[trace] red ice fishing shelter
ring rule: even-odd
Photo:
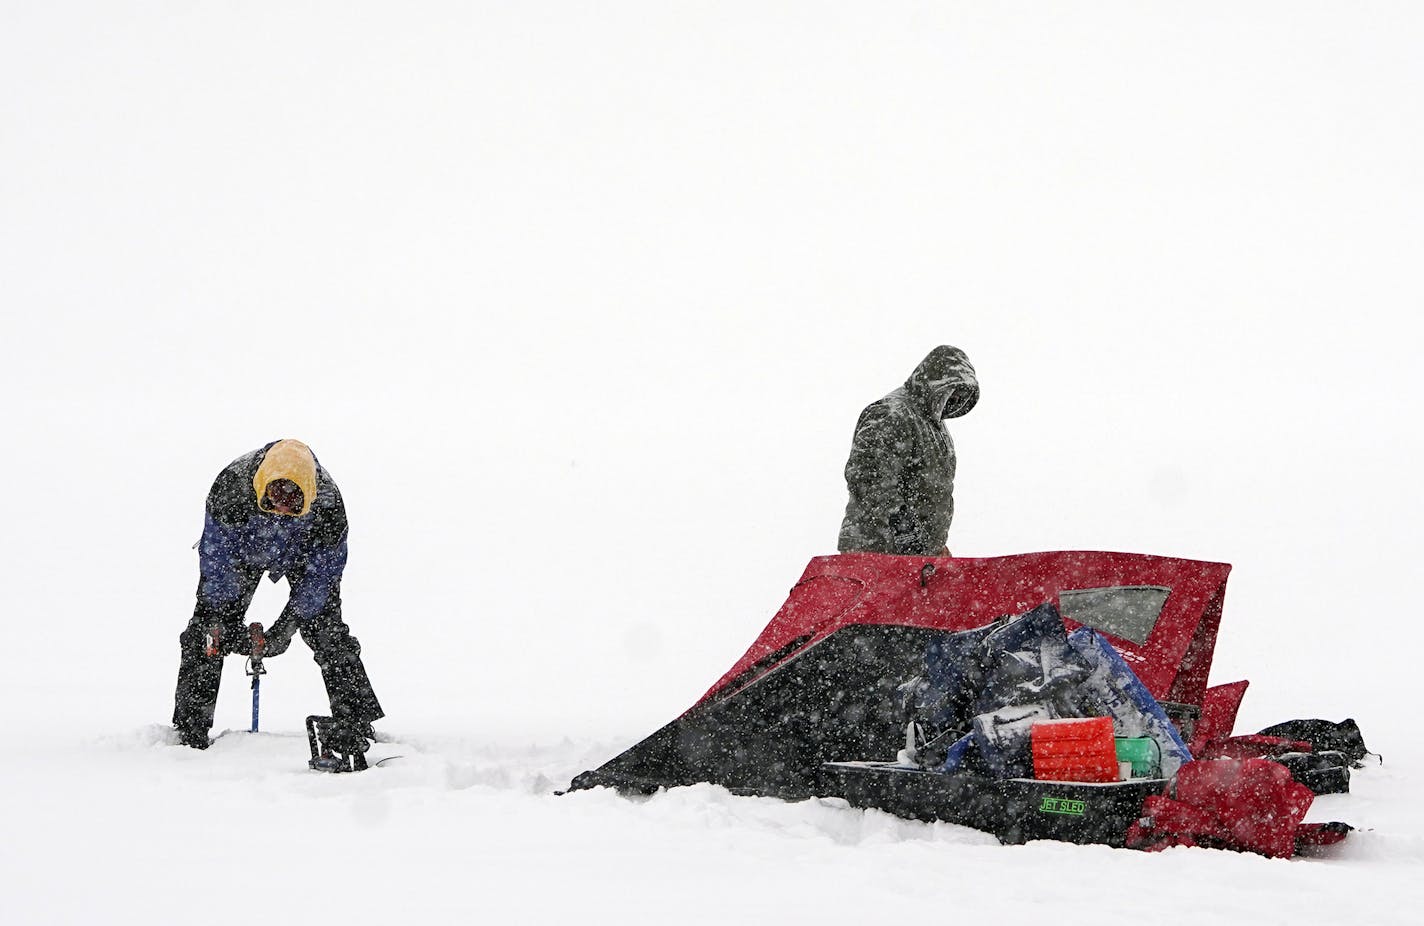
[[[601,785],[641,791],[705,781],[721,784],[738,792],[795,798],[828,793],[822,766],[828,762],[893,758],[904,743],[904,713],[897,689],[923,671],[927,646],[938,638],[1053,603],[1070,631],[1085,624],[1104,634],[1191,740],[1190,725],[1204,702],[1230,565],[1140,554],[1065,551],[982,558],[935,558],[858,553],[813,558],[786,601],[745,654],[683,715],[602,766],[576,777],[573,789]]]
[[[813,558],[781,609],[740,660],[704,696],[702,701],[747,685],[798,651],[847,627],[890,625],[948,631],[968,630],[1049,602],[1056,605],[1070,630],[1087,624],[1107,636],[1156,700],[1201,707],[1223,607],[1229,564],[1135,554],[1069,551],[982,558],[927,558],[858,553]]]

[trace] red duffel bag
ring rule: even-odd
[[[1342,840],[1350,828],[1341,824],[1305,824],[1301,823],[1315,796],[1309,788],[1294,781],[1289,771],[1278,763],[1258,758],[1201,760],[1186,763],[1177,775],[1174,797],[1155,796],[1145,799],[1142,817],[1128,830],[1127,846],[1154,851],[1182,844],[1250,851],[1277,858],[1292,858],[1299,845],[1324,845]]]

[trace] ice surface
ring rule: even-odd
[[[6,922],[172,921],[198,905],[215,924],[249,922],[245,893],[259,891],[262,910],[286,922],[321,916],[344,884],[360,898],[352,919],[375,923],[417,908],[438,919],[523,915],[529,921],[638,919],[674,904],[688,922],[714,923],[748,907],[844,923],[848,911],[904,916],[951,896],[966,916],[1026,916],[1048,902],[1066,922],[1086,922],[1103,909],[1120,911],[1188,882],[1213,885],[1202,912],[1207,922],[1239,922],[1241,916],[1313,921],[1367,911],[1373,922],[1409,922],[1399,904],[1418,897],[1417,871],[1424,860],[1424,818],[1406,794],[1421,765],[1418,752],[1355,772],[1353,794],[1318,798],[1309,819],[1347,819],[1364,828],[1325,855],[1282,862],[1218,851],[1179,849],[1158,855],[1049,843],[1003,848],[985,833],[946,824],[921,824],[823,799],[796,803],[738,796],[706,784],[633,800],[602,789],[556,797],[555,788],[619,747],[619,742],[532,737],[393,735],[373,747],[372,757],[402,756],[362,774],[332,775],[305,770],[306,744],[301,733],[225,733],[204,753],[170,745],[166,729],[153,725],[89,738],[26,736],[4,764],[9,838],[0,843]],[[1099,891],[1048,889],[1065,870],[1105,886]],[[822,886],[787,897],[786,878],[815,880]],[[947,875],[976,884],[968,893],[946,886]]]

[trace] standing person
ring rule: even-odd
[[[839,537],[838,550],[933,556],[947,554],[946,540],[953,514],[953,483],[956,466],[954,446],[943,420],[964,415],[976,405],[980,393],[975,371],[964,352],[953,346],[940,346],[931,351],[901,387],[865,408],[858,419],[845,472],[849,497]]]
[[[194,614],[179,638],[181,652],[173,720],[182,744],[205,750],[220,685],[223,656],[229,653],[251,655],[256,646],[264,658],[284,653],[294,633],[300,632],[322,673],[334,721],[329,745],[341,754],[364,753],[374,737],[371,722],[384,716],[360,658],[360,645],[341,618],[340,583],[347,559],[348,524],[342,498],[334,481],[305,444],[296,440],[280,440],[237,458],[218,475],[207,497],[205,523],[200,545],[200,577]],[[275,582],[285,576],[290,590],[288,603],[263,639],[254,639],[242,622],[263,573]]]

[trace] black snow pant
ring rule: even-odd
[[[242,572],[239,597],[225,606],[211,607],[199,599],[187,628],[180,634],[180,663],[175,694],[173,724],[182,731],[206,732],[212,725],[221,680],[223,653],[234,651],[233,642],[248,640],[248,631],[243,620],[264,571],[253,569]],[[384,716],[361,661],[359,643],[342,619],[339,580],[319,613],[299,625],[300,634],[321,671],[334,719],[355,724],[367,724]],[[221,628],[218,655],[207,656],[209,632],[214,627]]]

